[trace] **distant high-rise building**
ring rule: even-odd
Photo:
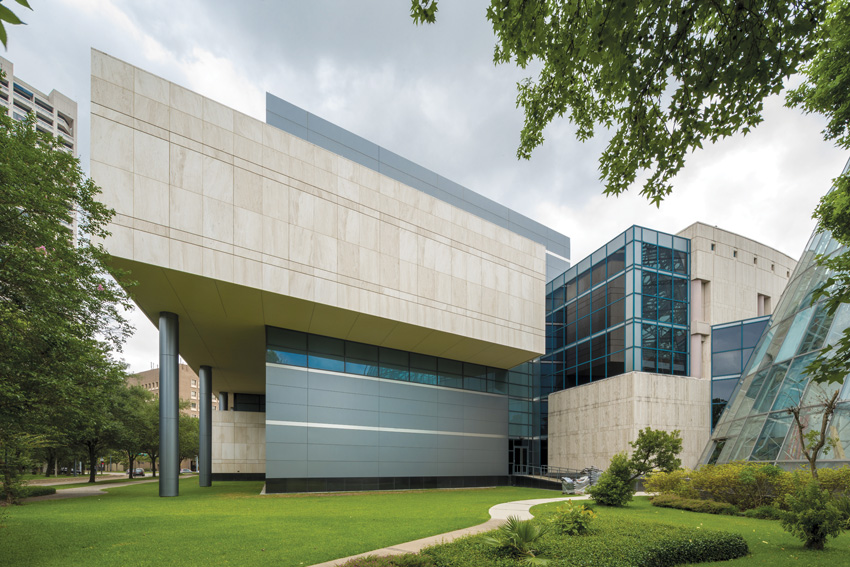
[[[0,104],[8,115],[17,120],[24,120],[28,114],[34,113],[36,117],[35,129],[57,137],[65,148],[77,157],[77,103],[55,89],[48,94],[33,87],[14,75],[14,64],[0,56],[0,68],[6,74],[0,81]]]

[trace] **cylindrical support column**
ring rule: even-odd
[[[211,487],[212,417],[212,370],[210,366],[201,366],[199,375],[200,387],[199,460],[199,487]]]
[[[159,379],[160,427],[160,468],[159,493],[160,497],[179,496],[179,439],[178,434],[179,414],[179,356],[178,333],[178,315],[168,312],[161,312],[159,320],[160,371]]]

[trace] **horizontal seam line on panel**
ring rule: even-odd
[[[405,381],[379,377],[360,375],[348,373],[305,367],[266,362],[266,366],[307,371],[338,376],[341,375],[357,379],[412,386],[430,388],[455,392],[466,392],[472,394],[503,398],[507,397],[507,394],[502,394],[442,386],[415,382]]]
[[[411,429],[371,426],[362,426],[338,424],[319,423],[307,422],[298,422],[271,420],[267,420],[265,425],[271,425],[295,427],[309,427],[329,429],[357,430],[364,431],[403,433],[434,435],[445,435],[469,437],[500,438],[507,438],[508,435],[473,433],[430,430]]]

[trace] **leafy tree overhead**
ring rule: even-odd
[[[11,10],[0,0],[0,40],[5,48],[7,45],[7,33],[5,27],[6,24],[13,25],[21,25],[25,23]],[[31,9],[27,0],[14,0],[18,5]]]
[[[193,459],[198,455],[200,447],[199,438],[199,419],[185,414],[180,414],[178,422],[179,448],[179,460]]]
[[[556,118],[566,115],[576,126],[579,140],[591,139],[601,127],[613,135],[599,161],[606,193],[617,195],[639,181],[642,193],[657,205],[671,190],[671,179],[683,168],[687,155],[704,144],[739,133],[746,134],[762,121],[764,98],[782,92],[789,76],[802,72],[806,82],[787,97],[788,104],[826,115],[830,122],[824,134],[846,148],[850,116],[847,97],[850,74],[850,8],[847,0],[726,0],[715,2],[688,2],[681,0],[632,0],[544,1],[492,0],[486,14],[497,37],[494,58],[496,64],[514,62],[523,69],[533,62],[541,64],[538,75],[518,84],[517,104],[526,112],[517,155],[526,159],[544,140],[543,129]],[[416,24],[435,22],[438,0],[411,0],[411,15]]]
[[[130,298],[110,275],[105,249],[91,240],[104,238],[112,212],[96,200],[99,189],[83,175],[78,163],[53,137],[35,131],[32,117],[22,123],[0,115],[0,454],[25,450],[20,443],[32,435],[56,437],[67,412],[85,413],[84,392],[99,385],[96,376],[108,376],[116,372],[116,363],[111,357],[131,331],[122,314]],[[73,211],[77,212],[78,237],[71,231]],[[13,467],[3,465],[3,474],[16,474]]]
[[[121,450],[123,455],[127,460],[130,479],[133,475],[135,462],[143,451],[143,436],[146,427],[145,420],[149,414],[146,409],[147,405],[153,405],[153,395],[147,390],[139,386],[133,386],[120,391],[116,402],[117,410],[116,417],[120,425],[115,445],[116,448]]]

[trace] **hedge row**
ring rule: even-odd
[[[34,485],[32,486],[22,486],[17,489],[16,498],[20,499],[41,496],[56,494],[56,488],[49,486],[42,486]],[[0,484],[0,498],[5,500],[6,494],[5,490],[2,484]]]
[[[593,534],[581,536],[561,536],[551,530],[539,543],[540,557],[547,559],[550,566],[592,565],[596,567],[670,567],[682,564],[729,560],[747,555],[749,551],[745,540],[739,535],[719,531],[689,528],[634,519],[606,518],[595,523]],[[521,560],[498,554],[494,549],[483,542],[483,535],[478,535],[431,547],[422,551],[422,555],[432,558],[436,566],[469,567],[513,567],[522,564]],[[544,515],[539,521],[548,521]]]
[[[795,488],[808,480],[810,472],[804,471],[789,472],[773,465],[755,463],[738,462],[721,465],[706,465],[697,470],[680,470],[670,473],[654,473],[646,479],[644,485],[647,492],[669,495],[674,495],[687,499],[711,500],[726,503],[737,507],[741,510],[748,510],[770,505],[784,500],[786,496],[794,492]],[[818,470],[820,485],[835,495],[850,495],[850,467],[846,466],[838,469],[823,468]]]
[[[671,494],[660,494],[650,499],[653,506],[678,509],[710,514],[729,515],[738,515],[741,513],[737,506],[728,503],[709,500],[691,499],[684,498]]]
[[[345,563],[340,567],[435,567],[432,558],[423,555],[405,554],[404,555],[384,556],[376,556],[372,555],[354,559]]]

